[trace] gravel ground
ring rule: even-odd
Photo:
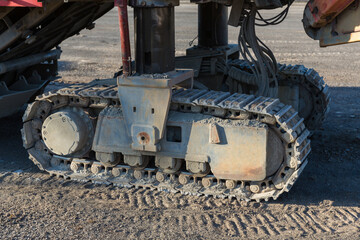
[[[331,110],[322,128],[313,136],[310,160],[302,175],[290,192],[282,195],[278,200],[265,203],[246,203],[233,200],[186,196],[140,189],[122,189],[115,187],[73,182],[52,177],[40,171],[27,159],[27,155],[22,146],[20,133],[22,112],[0,120],[0,227],[0,239],[123,239],[128,238],[151,239],[230,239],[300,239],[360,239],[360,82],[358,78],[358,68],[360,61],[360,44],[352,44],[327,48],[319,48],[318,43],[308,38],[302,28],[301,20],[304,3],[295,3],[291,10],[288,18],[282,25],[258,29],[258,34],[274,52],[280,63],[299,64],[314,68],[322,74],[330,87],[332,95]],[[110,78],[120,65],[120,49],[116,13],[114,9],[96,22],[96,28],[91,31],[82,31],[79,35],[65,41],[61,45],[63,52],[60,67],[61,81],[70,83],[88,81],[98,78]],[[197,21],[196,6],[186,4],[177,8],[176,17],[176,44],[177,55],[183,55],[189,43],[197,34]],[[238,30],[229,26],[229,38],[231,43],[236,43]]]

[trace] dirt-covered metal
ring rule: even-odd
[[[192,81],[193,77],[193,70],[178,70],[160,74],[146,74],[138,76],[124,77],[122,76],[118,77],[118,89],[127,131],[132,140],[131,144],[131,148],[135,150],[139,150],[155,152],[159,151],[160,147],[158,143],[164,136],[164,129],[170,107],[171,89],[175,85],[185,81]]]
[[[277,76],[279,84],[279,98],[281,102],[291,105],[298,111],[300,116],[304,119],[304,123],[309,130],[314,131],[319,128],[320,128],[329,110],[329,105],[331,100],[330,95],[329,88],[325,83],[323,78],[314,69],[308,68],[302,65],[293,65],[279,64],[278,67],[279,70]],[[247,73],[251,71],[251,70],[246,62],[242,60],[234,60],[229,63],[230,67],[229,76],[226,83],[228,85],[231,92],[247,92],[246,87],[252,85],[251,80],[251,75]],[[237,71],[230,72],[234,69]]]
[[[69,107],[82,107],[88,109],[93,117],[99,116],[97,126],[103,125],[100,119],[121,118],[122,114],[116,86],[76,86],[41,95],[33,104],[29,106],[23,117],[24,127],[22,131],[23,135],[24,145],[28,150],[31,159],[41,168],[53,174],[82,181],[90,181],[129,187],[146,187],[175,192],[198,195],[212,195],[220,197],[234,197],[246,200],[267,200],[271,197],[275,199],[283,192],[289,190],[307,163],[306,158],[310,150],[309,133],[295,111],[291,107],[269,98],[257,97],[239,94],[224,96],[220,94],[213,94],[214,98],[209,98],[209,92],[198,90],[186,90],[174,92],[169,116],[168,125],[173,121],[184,121],[180,116],[200,116],[201,121],[210,122],[218,119],[220,126],[227,122],[236,122],[245,129],[260,128],[268,128],[282,143],[283,158],[274,173],[262,180],[249,181],[242,179],[222,178],[215,170],[223,169],[210,161],[212,174],[203,176],[192,173],[182,168],[174,173],[170,173],[154,166],[155,160],[150,157],[150,161],[146,165],[136,168],[124,165],[124,161],[115,166],[109,167],[87,154],[82,157],[60,156],[52,153],[43,142],[43,136],[36,130],[42,127],[43,123],[51,113]],[[125,129],[119,126],[112,135],[108,135],[108,139],[119,134],[127,135]],[[224,140],[223,135],[220,130],[220,141]],[[218,143],[212,143],[207,139],[209,145],[218,145]],[[226,162],[226,159],[220,159],[217,163]],[[207,127],[206,131],[212,133],[211,127]],[[235,160],[243,157],[234,155]],[[168,166],[177,167],[168,162]],[[194,162],[202,163],[202,159]],[[115,143],[109,139],[108,143]],[[189,161],[185,155],[185,162]],[[131,154],[124,152],[125,156]],[[167,165],[163,163],[159,166]],[[200,124],[195,122],[191,124]],[[204,125],[212,125],[208,123]]]

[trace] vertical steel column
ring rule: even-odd
[[[174,6],[168,6],[164,7],[134,7],[135,44],[136,48],[135,52],[136,72],[140,74],[162,73],[174,70],[175,68],[175,41],[174,10]]]
[[[209,3],[198,4],[198,45],[202,47],[208,47],[212,48],[215,47],[228,46],[228,28],[227,24],[228,18],[228,10],[225,5],[211,2]]]

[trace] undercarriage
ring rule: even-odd
[[[42,95],[28,107],[23,119],[25,123],[23,129],[24,143],[30,155],[30,159],[42,169],[54,175],[82,181],[91,181],[125,187],[142,187],[196,195],[204,194],[219,197],[234,197],[244,200],[261,200],[276,199],[283,191],[289,191],[305,166],[310,149],[309,133],[304,126],[303,121],[290,106],[282,104],[279,100],[242,94],[238,94],[201,90],[174,90],[167,122],[165,135],[158,145],[161,151],[141,151],[128,148],[135,145],[126,133],[126,123],[123,110],[120,104],[116,85],[101,86],[97,85],[75,86]],[[138,138],[138,144],[148,141],[146,133],[142,131]],[[88,152],[91,148],[96,153]]]
[[[22,132],[24,145],[31,159],[39,168],[57,176],[82,181],[89,181],[125,187],[142,187],[186,194],[236,198],[247,201],[277,199],[281,193],[289,191],[306,165],[310,149],[310,134],[320,127],[328,110],[329,96],[328,88],[317,72],[299,65],[292,66],[277,63],[273,54],[255,35],[255,14],[261,9],[270,9],[286,6],[277,21],[284,17],[292,1],[198,1],[198,45],[188,49],[186,56],[175,58],[175,7],[179,5],[179,1],[131,1],[119,0],[114,3],[118,7],[119,15],[123,66],[114,79],[73,86],[39,95],[28,107],[23,118],[24,125]],[[42,21],[52,22],[51,34],[41,27],[46,33],[42,39],[39,26],[24,39],[19,37],[11,51],[34,54],[49,50],[84,27],[91,27],[94,20],[112,8],[112,2],[96,2],[97,8],[84,6],[79,2],[61,3],[57,1],[48,1],[51,7],[68,21],[56,22],[54,15],[43,16]],[[127,4],[134,8],[135,44],[135,63],[131,58],[127,11]],[[240,27],[239,45],[228,45],[228,24]],[[74,18],[62,14],[65,10],[82,12]],[[228,17],[228,6],[233,7]],[[4,52],[2,56],[6,57],[9,53]],[[24,43],[33,38],[32,42]]]

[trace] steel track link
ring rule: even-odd
[[[175,111],[206,114],[218,117],[236,120],[254,119],[267,124],[278,134],[283,141],[286,154],[284,161],[277,172],[272,176],[262,181],[255,182],[218,179],[211,175],[203,177],[198,177],[188,172],[181,172],[173,174],[167,174],[156,168],[146,168],[142,170],[135,170],[126,165],[118,165],[114,167],[106,167],[98,161],[91,159],[87,156],[80,158],[65,157],[53,155],[46,147],[42,140],[40,130],[43,122],[50,112],[65,107],[77,107],[97,109],[102,109],[106,107],[121,108],[116,85],[79,85],[46,93],[38,97],[35,102],[29,105],[23,117],[24,126],[22,130],[23,143],[29,154],[29,158],[41,169],[46,171],[50,174],[79,181],[91,181],[95,183],[108,184],[123,187],[137,187],[155,189],[170,192],[179,192],[183,194],[200,195],[209,195],[221,198],[235,198],[248,201],[253,200],[259,201],[263,200],[276,199],[284,192],[288,192],[301,173],[307,163],[307,157],[310,151],[309,131],[305,127],[302,120],[290,106],[282,104],[276,99],[239,94],[200,90],[178,90],[173,92],[171,111]]]
[[[331,100],[329,89],[328,85],[324,81],[323,77],[320,76],[318,72],[311,68],[307,68],[302,65],[294,65],[278,64],[278,77],[279,85],[285,85],[289,83],[295,85],[299,84],[308,91],[313,98],[312,101],[313,106],[311,114],[307,117],[304,120],[306,126],[311,132],[319,128],[320,128],[326,116],[330,109],[329,105]],[[229,65],[235,66],[240,69],[245,71],[252,72],[247,62],[243,60],[237,59],[230,62]]]

